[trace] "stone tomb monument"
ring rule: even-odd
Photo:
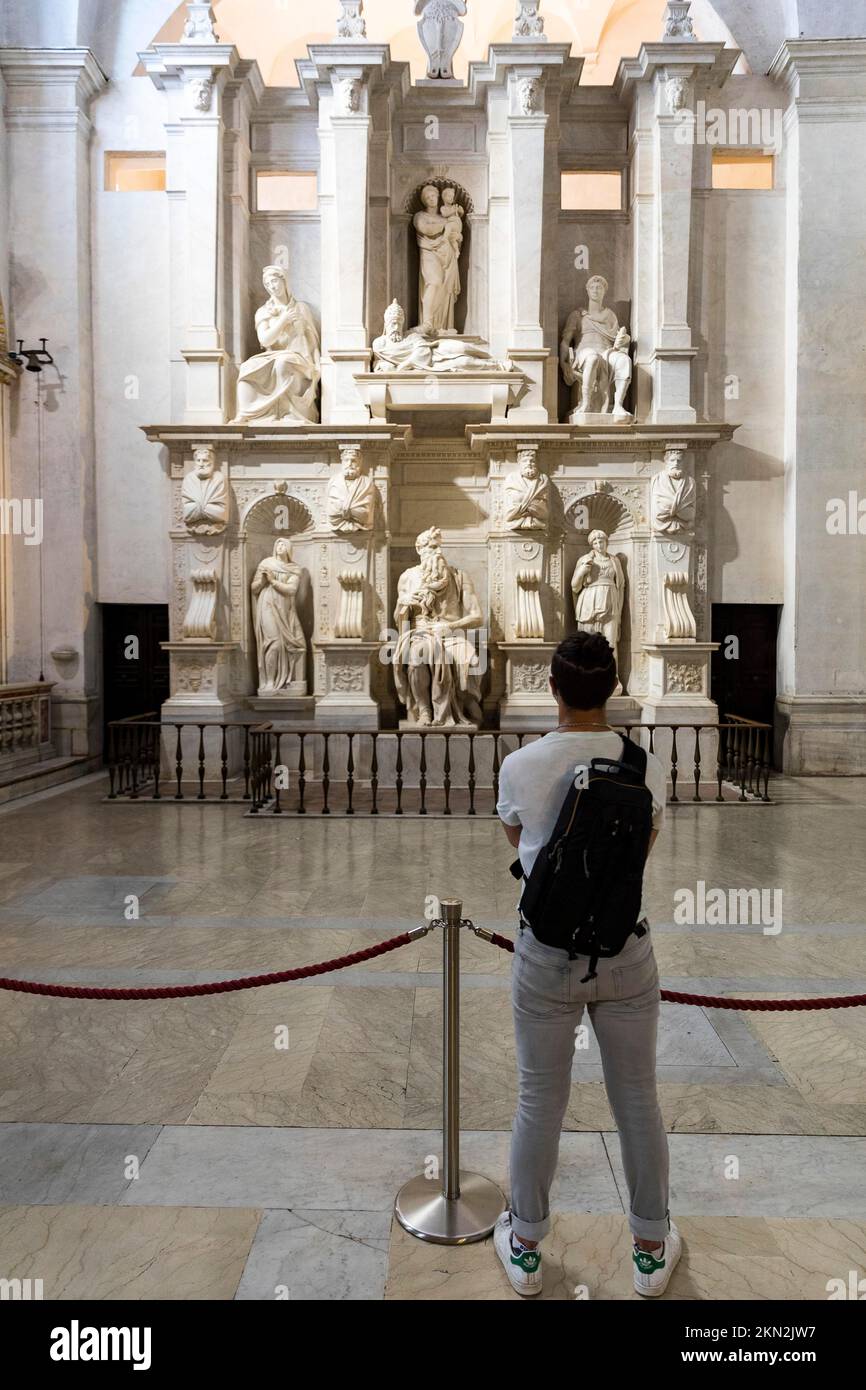
[[[645,218],[596,215],[582,228],[592,270],[573,270],[574,218],[560,217],[548,194],[557,139],[580,140],[587,153],[602,157],[614,125],[562,124],[581,69],[565,45],[546,42],[538,4],[520,6],[513,43],[497,45],[464,85],[450,76],[463,7],[438,3],[417,6],[431,76],[414,92],[406,68],[366,37],[355,8],[337,42],[312,47],[290,101],[243,86],[263,149],[294,141],[320,173],[317,211],[258,220],[237,243],[214,302],[233,305],[222,347],[188,352],[188,388],[169,423],[147,426],[148,437],[167,450],[172,492],[168,718],[214,722],[267,716],[285,726],[335,730],[548,728],[554,716],[546,678],[555,643],[578,626],[603,631],[617,650],[621,686],[611,711],[622,720],[705,723],[717,717],[709,692],[708,489],[714,444],[731,440],[734,426],[699,418],[691,399],[691,330],[682,322],[689,275],[688,245],[669,233],[692,186],[687,156],[678,153]],[[671,153],[667,90],[688,109],[696,64],[719,75],[728,61],[716,46],[670,39],[645,47],[646,71],[625,65],[619,89],[624,149],[630,117],[644,123],[632,156],[638,163]],[[184,42],[183,64],[217,70],[224,46]],[[215,85],[208,120],[234,118],[235,91]],[[160,52],[162,81],[173,56],[165,44]],[[571,400],[560,419],[557,400],[566,386]],[[226,165],[226,199],[239,195]]]

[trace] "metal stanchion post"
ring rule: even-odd
[[[482,1239],[490,1234],[497,1219],[506,1206],[504,1195],[496,1184],[478,1174],[460,1171],[459,1138],[459,936],[461,925],[462,901],[444,899],[441,903],[443,934],[443,1153],[441,1189],[434,1186],[435,1180],[423,1175],[414,1178],[401,1188],[395,1201],[395,1216],[410,1234],[427,1241],[445,1244],[462,1244]]]

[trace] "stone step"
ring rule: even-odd
[[[86,756],[48,758],[41,761],[0,770],[0,805],[19,798],[65,783],[94,770],[100,761]]]

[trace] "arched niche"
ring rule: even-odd
[[[292,538],[314,528],[314,519],[306,504],[292,493],[276,491],[255,499],[248,504],[241,517],[241,533],[243,538],[249,539],[264,530],[276,538],[283,536]]]
[[[304,502],[290,493],[275,491],[253,501],[244,512],[240,536],[244,551],[243,567],[245,596],[249,621],[247,627],[249,635],[248,664],[252,690],[257,688],[258,675],[255,645],[254,601],[251,591],[252,580],[261,561],[272,553],[277,540],[287,540],[291,546],[292,560],[302,568],[303,576],[297,599],[297,611],[309,644],[314,630],[314,600],[312,576],[315,560],[314,543],[312,537],[315,527],[314,518]],[[312,663],[308,646],[306,678],[312,690]]]
[[[422,210],[421,192],[424,188],[430,186],[437,188],[440,192],[447,187],[455,188],[455,202],[464,208],[465,214],[462,222],[463,240],[458,261],[461,291],[455,305],[455,328],[458,333],[464,333],[468,308],[467,284],[469,272],[471,249],[471,215],[474,209],[472,197],[464,187],[452,178],[440,175],[423,179],[406,199],[404,210],[408,225],[407,278],[409,301],[405,306],[407,328],[420,325],[420,257],[414,220],[415,214]]]
[[[639,694],[632,686],[632,676],[639,650],[645,637],[647,592],[643,580],[648,559],[648,545],[644,520],[638,507],[610,490],[580,490],[564,499],[566,527],[564,565],[566,580],[566,627],[568,631],[577,630],[571,586],[576,564],[590,548],[589,537],[594,530],[603,530],[608,536],[610,553],[615,554],[622,564],[625,581],[625,596],[618,652],[619,674],[625,694]]]

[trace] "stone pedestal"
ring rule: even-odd
[[[718,707],[709,697],[709,665],[712,654],[720,644],[708,642],[673,641],[646,644],[644,648],[649,660],[649,694],[642,698],[643,722],[675,724],[685,727],[678,732],[675,745],[672,731],[656,730],[653,741],[653,751],[669,773],[675,760],[679,780],[692,781],[699,763],[701,781],[712,782],[716,776],[718,743],[715,731],[695,735],[694,727],[717,723]]]
[[[190,640],[160,644],[170,657],[172,697],[163,704],[160,715],[163,725],[175,724],[190,725],[178,734],[174,728],[164,728],[162,754],[163,778],[175,777],[179,750],[183,760],[183,782],[194,782],[203,763],[205,780],[212,783],[220,777],[225,756],[227,774],[234,776],[240,772],[242,760],[242,740],[231,736],[219,726],[243,717],[243,706],[236,692],[235,664],[240,650],[238,642]],[[213,725],[200,730],[197,725]]]
[[[504,731],[511,729],[527,728],[547,730],[555,727],[557,720],[557,708],[549,686],[550,665],[557,643],[543,640],[502,642],[499,649],[505,655],[505,671],[506,693],[499,706],[500,716],[500,728]]]
[[[493,423],[504,423],[511,410],[520,404],[528,390],[528,379],[522,371],[460,372],[442,373],[405,372],[359,373],[353,377],[359,395],[374,422],[393,420],[395,412],[442,417],[452,416],[457,427],[464,425],[468,415]]]
[[[709,668],[711,655],[719,648],[720,643],[687,641],[646,643],[643,649],[649,658],[649,692],[642,700],[645,719],[669,723],[699,724],[715,722],[718,716],[717,706],[709,697]]]
[[[324,662],[324,688],[316,703],[315,720],[325,728],[342,728],[376,730],[379,726],[379,708],[371,693],[371,665],[382,646],[380,642],[347,639],[329,641],[318,641],[313,644],[318,659]]]
[[[252,710],[262,715],[263,720],[268,719],[275,722],[308,723],[313,721],[316,702],[314,697],[306,694],[306,682],[293,682],[297,689],[287,688],[285,692],[272,692],[249,697],[247,703]]]
[[[628,426],[634,423],[634,416],[629,413],[616,414],[612,412],[584,411],[574,407],[569,414],[567,422],[573,425],[594,427],[603,426]],[[575,388],[575,392],[579,397],[580,389],[579,383]]]
[[[507,357],[515,367],[524,373],[527,380],[527,389],[519,404],[509,409],[508,418],[510,423],[532,425],[549,423],[549,414],[544,402],[548,393],[547,381],[552,356],[547,348],[523,348],[511,347]]]
[[[170,657],[172,697],[163,706],[163,719],[183,718],[217,720],[238,709],[240,703],[234,689],[234,655],[240,651],[238,642],[189,639],[184,641],[161,643],[162,648]]]

